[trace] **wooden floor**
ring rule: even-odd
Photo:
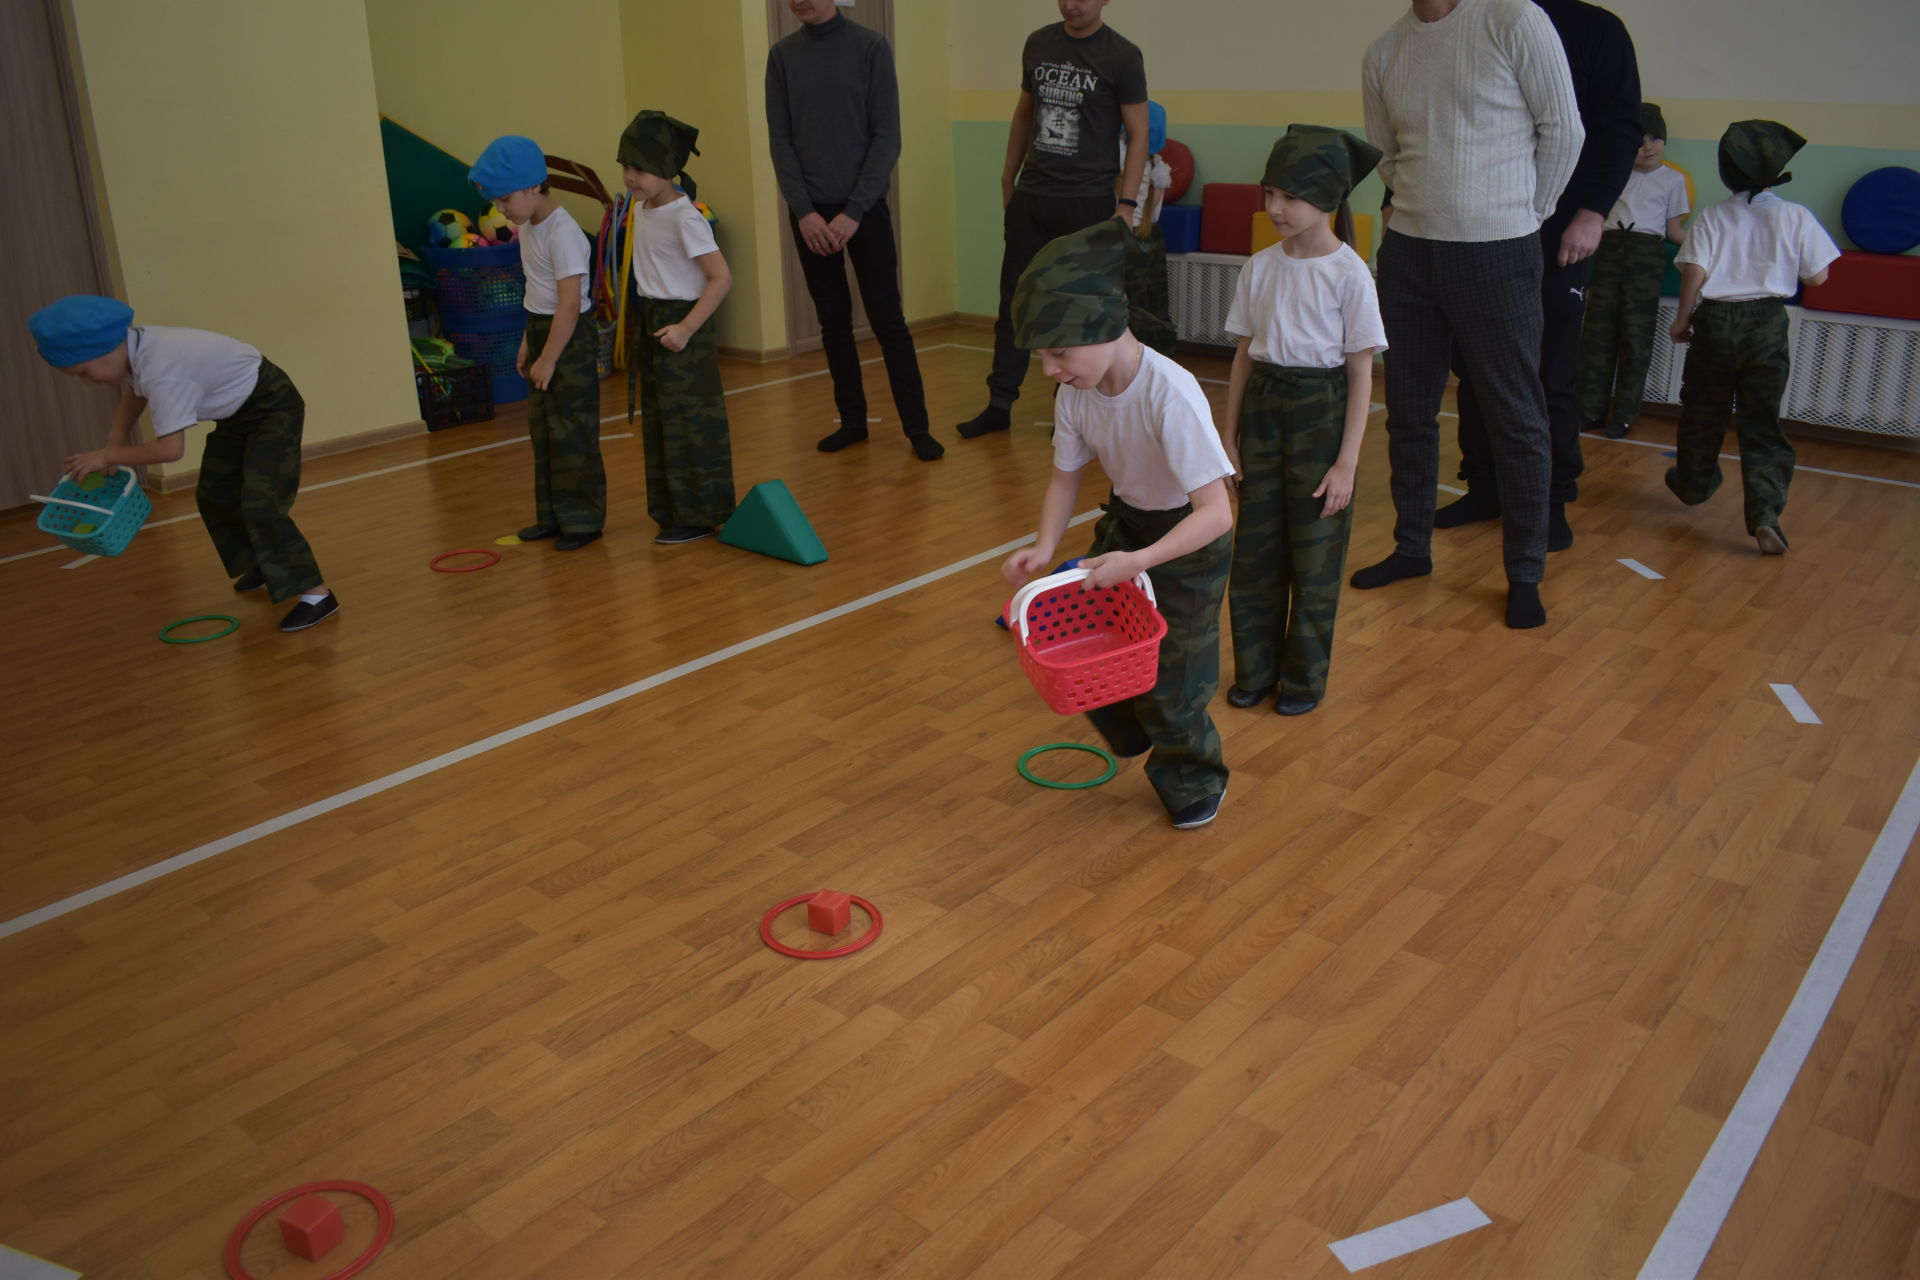
[[[1030,532],[1046,476],[1048,400],[1036,373],[1010,436],[963,443],[944,427],[978,408],[990,339],[956,327],[921,335],[929,397],[950,453],[920,465],[898,435],[875,364],[873,443],[831,458],[811,449],[834,415],[820,356],[726,368],[739,484],[784,477],[833,554],[806,569],[714,544],[653,545],[637,438],[609,441],[610,535],[577,555],[519,546],[479,574],[429,573],[434,553],[481,546],[531,520],[523,415],[310,463],[298,513],[345,608],[320,630],[282,637],[277,606],[231,595],[197,520],[147,528],[124,557],[76,565],[66,550],[0,564],[0,648],[12,764],[0,781],[0,923],[280,817],[303,817],[139,887],[0,940],[0,1241],[103,1280],[213,1280],[227,1230],[256,1201],[309,1178],[363,1179],[393,1197],[399,1229],[373,1275],[411,1280],[598,1280],[667,1277],[1323,1278],[1347,1275],[1328,1243],[1467,1195],[1492,1225],[1365,1272],[1395,1280],[1633,1278],[1740,1092],[1920,753],[1920,490],[1801,471],[1786,518],[1792,554],[1762,559],[1741,531],[1737,482],[1697,510],[1666,494],[1659,448],[1591,440],[1574,549],[1551,558],[1545,630],[1506,630],[1497,527],[1440,532],[1432,578],[1344,598],[1329,699],[1300,720],[1215,706],[1235,780],[1218,823],[1175,833],[1135,767],[1094,791],[1040,791],[1014,774],[1023,748],[1091,732],[1044,710],[990,619],[1005,597],[994,558],[332,808],[328,798],[991,549]],[[1702,1274],[1715,1280],[1920,1278],[1920,870],[1905,866]],[[836,962],[785,960],[754,935],[767,905],[821,887],[863,894],[886,913],[879,944]],[[1367,564],[1391,546],[1384,433],[1374,430],[1362,464],[1352,560]],[[1920,482],[1920,457],[1809,441],[1801,465]],[[163,647],[162,623],[224,609],[244,625],[221,642]],[[248,1247],[253,1270],[291,1280],[332,1266],[277,1267],[270,1225]],[[0,523],[0,558],[46,544],[19,518]],[[1824,723],[1797,725],[1767,686],[1794,684]],[[178,494],[157,502],[155,521],[193,511]]]

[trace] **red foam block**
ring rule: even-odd
[[[344,1239],[345,1229],[341,1210],[334,1202],[317,1195],[308,1195],[294,1202],[278,1219],[283,1242],[289,1251],[305,1260],[320,1260]]]
[[[1207,183],[1202,187],[1202,210],[1200,247],[1203,252],[1246,255],[1252,253],[1252,216],[1265,206],[1259,184]]]
[[[1920,257],[1857,252],[1845,252],[1830,267],[1829,280],[1823,285],[1805,287],[1801,301],[1805,307],[1824,311],[1920,320]]]
[[[834,937],[846,930],[850,922],[851,898],[847,893],[832,891],[818,891],[809,898],[807,906],[808,925],[812,931]]]

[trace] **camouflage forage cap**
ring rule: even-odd
[[[1719,172],[1725,186],[1734,193],[1752,192],[1786,183],[1793,177],[1783,168],[1806,143],[1806,139],[1785,125],[1772,121],[1755,119],[1737,122],[1729,126],[1720,141],[1718,155]]]
[[[1649,102],[1642,102],[1640,112],[1643,135],[1665,141],[1668,137],[1667,126],[1660,106]]]
[[[680,184],[690,198],[696,198],[697,186],[683,169],[690,155],[700,155],[696,145],[699,130],[658,110],[642,110],[621,135],[617,158],[623,164]]]
[[[1019,279],[1010,307],[1016,345],[1030,350],[1085,346],[1114,341],[1127,331],[1130,311],[1125,292],[1126,254],[1146,249],[1118,219],[1110,218],[1050,242],[1034,257]]]
[[[1342,129],[1313,125],[1292,124],[1270,153],[1261,184],[1281,190],[1326,212],[1334,212],[1356,186],[1375,169],[1383,153],[1362,139]]]

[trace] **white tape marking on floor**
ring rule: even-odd
[[[1394,1259],[1490,1224],[1491,1218],[1470,1200],[1465,1197],[1331,1244],[1329,1248],[1351,1273]]]
[[[1795,474],[1806,472],[1912,489],[1920,489],[1920,483],[1796,464],[1794,468]],[[1608,443],[1622,444],[1671,452],[1674,448],[1673,444],[1627,438],[1612,438],[1591,434],[1582,434],[1582,442],[1604,440]],[[1723,460],[1740,461],[1739,454],[1719,453],[1718,457]]]
[[[1468,491],[1442,483],[1436,486],[1440,491],[1459,496],[1465,496]]]
[[[81,1273],[47,1262],[42,1259],[0,1245],[0,1280],[80,1280]]]
[[[1692,1280],[1696,1277],[1828,1017],[1920,825],[1920,759],[1916,764],[1775,1032],[1715,1140],[1638,1275],[1638,1280]]]
[[[1644,578],[1651,580],[1664,580],[1664,576],[1635,559],[1629,558],[1620,558],[1618,562]]]
[[[59,566],[63,569],[73,569],[84,565],[99,558],[98,555],[88,554]]]
[[[1769,686],[1792,716],[1795,721],[1802,724],[1822,724],[1821,720],[1806,700],[1792,684],[1773,683]]]
[[[591,713],[767,645],[894,598],[1006,554],[1035,540],[1030,534],[949,565],[785,625],[550,714],[503,731],[294,810],[53,903],[0,924],[0,938],[7,937],[146,884],[265,837]],[[1069,528],[1092,521],[1101,513],[1097,509],[1073,517]]]

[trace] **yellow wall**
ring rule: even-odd
[[[628,119],[619,0],[563,0],[536,6],[521,0],[463,0],[455,7],[442,0],[372,0],[366,6],[379,111],[451,154],[471,162],[492,138],[509,133],[533,137],[546,152],[586,163],[616,195],[620,188],[616,149],[619,133]],[[595,201],[562,193],[559,197],[590,233],[597,231],[603,211]]]
[[[386,195],[363,0],[302,0],[302,4],[214,0],[179,5],[140,0],[72,0],[74,30],[102,185],[100,196],[126,297],[140,321],[212,329],[255,345],[290,374],[307,400],[309,444],[418,420]],[[197,467],[198,450],[192,446],[176,470]]]
[[[932,0],[896,0],[894,11],[896,61],[900,83],[903,139],[899,178],[901,208],[895,214],[901,228],[904,313],[910,322],[945,317],[955,310],[955,215],[954,160],[951,102],[952,68],[952,17],[949,4]]]

